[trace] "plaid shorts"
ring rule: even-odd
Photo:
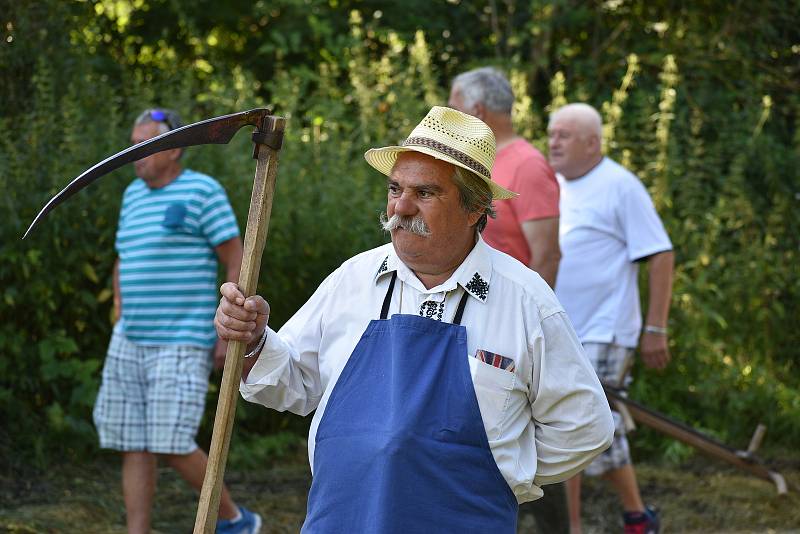
[[[124,336],[118,323],[112,336],[103,370],[101,387],[94,407],[93,416],[102,447],[122,451],[146,451],[165,454],[189,454],[197,448],[195,437],[203,412],[212,362],[210,349],[179,345],[143,346],[132,343]]]
[[[601,381],[622,387],[627,387],[630,383],[631,379],[627,372],[627,366],[633,357],[634,349],[613,344],[597,343],[584,343],[583,347],[588,358]],[[614,436],[611,446],[593,460],[585,470],[586,475],[597,476],[631,463],[630,451],[622,416],[616,411],[612,409],[612,415],[615,427]]]

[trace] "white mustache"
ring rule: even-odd
[[[431,236],[431,231],[420,214],[414,217],[402,216],[395,214],[390,218],[387,219],[387,215],[381,212],[380,217],[381,226],[385,232],[390,232],[399,228],[419,236],[426,237]]]

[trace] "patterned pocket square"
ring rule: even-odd
[[[506,357],[481,349],[480,349],[475,353],[475,358],[494,367],[505,370],[513,373],[515,369],[515,363],[513,359]]]

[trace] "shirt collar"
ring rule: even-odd
[[[374,279],[375,284],[385,275],[395,272],[400,280],[423,293],[435,293],[454,290],[459,284],[468,294],[484,304],[488,296],[492,271],[492,265],[489,247],[479,234],[476,244],[462,263],[448,280],[436,287],[427,290],[410,268],[399,259],[393,247],[389,247],[388,254],[381,259],[375,270]]]

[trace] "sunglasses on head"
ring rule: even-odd
[[[153,109],[148,112],[150,119],[156,122],[160,122],[166,124],[170,130],[174,130],[177,126],[171,113],[166,112],[160,109]]]

